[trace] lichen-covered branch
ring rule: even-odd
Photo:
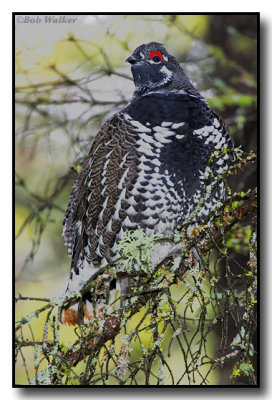
[[[104,277],[113,272],[112,264],[102,268],[85,284],[80,293],[69,293],[66,297],[57,299],[35,298],[19,295],[15,301],[45,302],[43,306],[16,323],[16,344],[17,354],[22,353],[24,348],[34,347],[37,358],[47,360],[47,367],[35,375],[31,382],[35,384],[48,384],[58,385],[67,382],[74,384],[106,384],[116,379],[120,385],[135,384],[140,380],[146,384],[164,384],[166,378],[173,384],[179,384],[186,381],[190,384],[208,384],[210,375],[216,368],[228,365],[232,360],[234,368],[229,379],[234,383],[242,376],[246,377],[252,384],[256,383],[256,372],[251,361],[255,351],[253,342],[256,323],[256,232],[255,227],[257,196],[256,190],[234,193],[229,192],[223,204],[211,215],[207,219],[210,223],[195,226],[190,232],[185,224],[174,236],[164,239],[183,243],[182,249],[178,255],[169,255],[154,268],[145,266],[131,293],[121,302],[119,297],[87,325],[74,328],[78,338],[67,346],[62,339],[58,310],[69,300],[79,298],[89,290],[94,290],[94,283],[103,284]],[[40,318],[42,313],[47,314],[42,340],[24,340],[26,326],[30,326],[35,318]],[[232,244],[235,240],[249,259],[247,265],[242,265],[231,255]],[[172,348],[182,356],[183,364],[179,376],[175,375],[171,364]],[[232,174],[255,159],[255,155],[251,154],[240,160],[228,170],[228,174]],[[221,332],[221,341],[212,352],[207,346],[207,338],[212,336],[213,330]],[[194,248],[201,258],[201,267],[195,257]],[[131,326],[138,312],[142,317]],[[133,356],[136,347],[140,349],[141,355]],[[149,344],[143,343],[145,334],[149,336]],[[75,371],[82,365],[80,374]],[[163,238],[154,238],[154,242]],[[116,343],[121,340],[121,347]],[[133,269],[129,270],[133,277]],[[138,249],[142,246],[133,246]]]

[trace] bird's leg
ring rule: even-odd
[[[157,265],[165,259],[169,257],[175,257],[179,256],[181,252],[184,247],[184,243],[182,242],[181,242],[176,245],[167,253],[158,261],[157,260]],[[197,249],[193,246],[191,249],[195,258],[199,265],[199,269],[203,268],[202,267],[202,263],[201,258]],[[181,261],[181,265],[184,271],[186,271],[187,267],[186,269],[185,261],[183,258]]]
[[[119,313],[120,317],[123,313],[123,310],[125,305],[125,301],[127,297],[129,289],[133,286],[134,281],[133,278],[132,278],[128,276],[124,276],[119,279],[120,290],[121,294],[121,306],[119,310]]]
[[[199,269],[203,268],[202,267],[201,257],[200,257],[199,253],[195,247],[192,247],[192,251],[195,258],[199,265]]]
[[[171,257],[175,257],[174,258],[179,255],[182,250],[184,246],[184,243],[181,242],[175,245],[175,246],[160,257],[156,259],[156,265],[158,265],[164,260],[167,258]]]

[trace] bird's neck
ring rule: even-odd
[[[180,74],[172,80],[159,82],[158,83],[138,85],[135,89],[133,96],[134,99],[138,98],[144,95],[147,95],[151,93],[162,92],[168,93],[174,90],[187,92],[189,94],[203,99],[201,95],[193,85],[187,76],[184,73]]]

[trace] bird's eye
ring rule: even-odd
[[[157,63],[161,61],[159,57],[160,56],[155,55],[152,59],[155,63]]]
[[[161,61],[163,61],[163,59],[162,54],[158,51],[154,51],[150,52],[148,56],[149,56],[149,57],[153,62],[158,63]]]

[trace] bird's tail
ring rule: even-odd
[[[101,313],[103,307],[95,307],[88,297],[89,296],[83,295],[82,299],[67,306],[62,308],[61,317],[61,323],[71,326],[79,325],[88,323],[91,319],[95,318],[98,313]]]
[[[79,301],[73,302],[62,308],[61,313],[61,323],[71,326],[86,324],[91,320],[100,316],[103,312],[104,306],[109,303],[112,298],[116,288],[116,279],[112,279],[107,290],[100,291],[94,295],[89,292],[85,293]]]

